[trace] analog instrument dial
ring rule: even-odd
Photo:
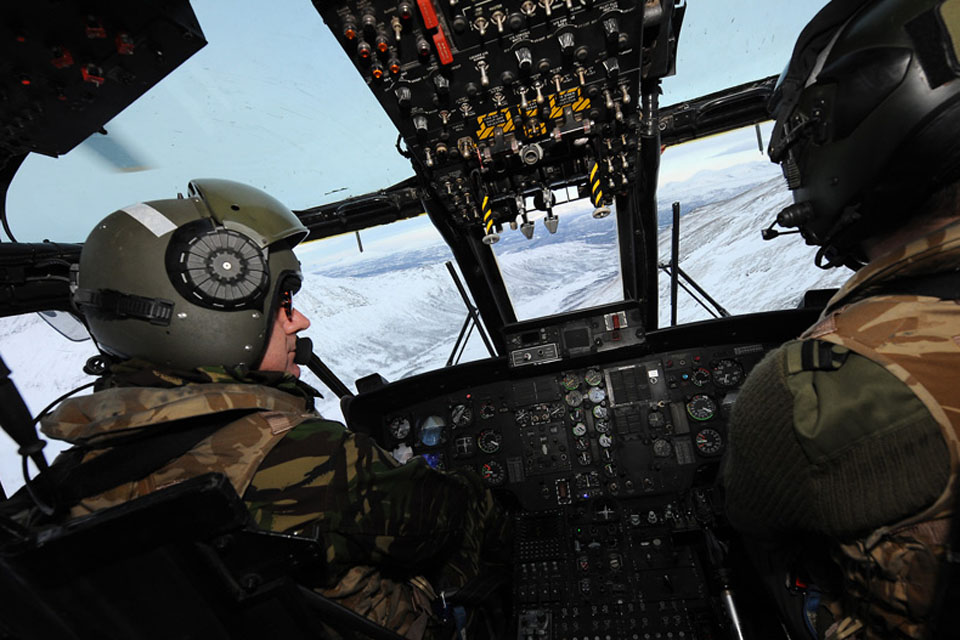
[[[610,427],[609,422],[602,420],[596,420],[594,426],[598,433],[610,433]]]
[[[712,369],[713,379],[718,386],[725,387],[736,387],[743,383],[744,373],[742,366],[737,361],[730,359],[723,359],[714,363]]]
[[[403,440],[409,435],[411,428],[410,420],[405,417],[395,417],[388,423],[388,431],[391,436],[397,440]]]
[[[591,387],[588,394],[588,397],[591,402],[595,404],[598,404],[602,402],[607,398],[606,393],[604,389],[599,387]]]
[[[489,419],[495,416],[496,412],[496,406],[491,402],[484,402],[481,406],[480,411],[480,415],[482,419]]]
[[[581,380],[579,376],[575,373],[569,373],[564,375],[561,379],[561,384],[565,389],[569,391],[577,389],[579,387]]]
[[[583,401],[583,395],[577,390],[571,390],[565,395],[564,399],[568,406],[573,407],[577,407],[581,405]]]
[[[493,454],[498,452],[501,448],[502,436],[497,430],[489,429],[480,432],[477,437],[478,446],[481,451],[487,454]]]
[[[487,486],[498,486],[504,483],[506,476],[504,469],[501,464],[492,460],[481,465],[480,470],[480,474],[483,481]]]
[[[466,426],[470,424],[473,418],[473,413],[471,408],[464,404],[456,404],[451,410],[451,421],[454,428],[458,428]]]
[[[697,367],[692,374],[692,383],[701,388],[711,380],[711,374],[709,370],[704,367]]]
[[[600,385],[603,379],[601,371],[599,369],[591,368],[586,371],[584,375],[584,379],[586,383],[590,386],[594,387]]]
[[[601,405],[597,405],[592,408],[592,413],[594,417],[601,420],[606,420],[608,413],[607,408]]]
[[[658,457],[665,458],[671,456],[673,452],[672,444],[668,440],[660,438],[662,439],[656,439],[653,443],[653,451],[655,456]]]
[[[431,447],[436,446],[443,443],[445,439],[444,434],[446,423],[443,417],[435,415],[431,415],[424,419],[420,424],[419,436],[422,444]]]
[[[720,453],[723,447],[723,441],[721,435],[716,429],[706,428],[699,431],[695,437],[695,443],[698,451],[705,456],[714,456]]]
[[[607,434],[601,434],[599,438],[599,445],[603,448],[608,448],[612,446],[613,441],[611,435]]]
[[[581,422],[573,426],[572,430],[574,435],[578,437],[584,436],[587,432],[587,428],[585,424]]]
[[[705,394],[697,394],[690,399],[686,404],[686,408],[689,415],[696,420],[701,421],[705,421],[713,418],[717,410],[716,402],[709,396]]]

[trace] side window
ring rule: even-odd
[[[764,242],[760,230],[769,226],[779,212],[793,201],[779,167],[769,161],[765,148],[772,126],[770,122],[760,125],[763,151],[753,126],[667,148],[663,153],[658,191],[659,257],[661,265],[669,265],[671,258],[672,204],[679,201],[681,213],[680,224],[679,268],[733,315],[796,307],[806,290],[837,287],[852,274],[846,269],[824,271],[814,266],[815,247],[808,246],[795,234]],[[709,319],[717,312],[708,302],[709,311],[700,301],[705,298],[680,277],[688,290],[678,287],[678,323]],[[662,269],[659,275],[660,327],[670,326],[670,275]]]

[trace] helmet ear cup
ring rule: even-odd
[[[200,306],[213,309],[233,310],[249,308],[261,308],[270,281],[266,255],[252,239],[237,231],[215,226],[208,220],[199,220],[179,228],[171,238],[166,254],[166,269],[172,284],[183,297]]]

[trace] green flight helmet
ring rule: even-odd
[[[301,278],[300,265],[292,250],[309,232],[288,207],[256,188],[228,180],[206,179],[190,181],[187,197],[132,204],[109,215],[97,225],[84,242],[72,298],[102,352],[116,359],[139,358],[167,368],[189,370],[203,366],[256,367],[263,358],[281,292],[299,289]]]
[[[844,264],[856,269],[865,261],[860,244],[864,239],[887,234],[911,222],[931,195],[960,178],[960,0],[834,0],[825,6],[801,33],[792,56],[773,93],[769,106],[776,120],[769,147],[770,159],[780,164],[796,202],[779,213],[777,224],[799,229],[808,244],[821,246],[816,263],[823,268]],[[777,235],[770,227],[764,238]]]

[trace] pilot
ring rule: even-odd
[[[723,473],[730,523],[766,548],[755,556],[797,637],[842,638],[919,638],[935,627],[942,610],[936,599],[948,577],[945,549],[956,512],[960,421],[960,74],[960,3],[955,0],[832,1],[804,29],[770,103],[776,121],[768,153],[781,166],[795,199],[776,219],[784,227],[797,227],[808,244],[818,245],[817,266],[847,266],[857,271],[830,300],[819,321],[800,336],[768,354],[747,378],[731,415],[728,456]]]
[[[319,537],[326,548],[327,577],[323,594],[408,638],[436,637],[444,629],[432,606],[439,590],[460,588],[486,572],[488,558],[500,555],[502,517],[478,477],[467,472],[438,473],[418,458],[402,467],[368,437],[320,416],[312,407],[317,392],[298,379],[300,370],[294,361],[298,334],[311,324],[292,299],[303,278],[293,249],[309,232],[288,208],[258,189],[225,180],[195,180],[186,197],[137,204],[112,213],[94,228],[83,247],[73,298],[108,365],[91,395],[67,400],[41,422],[44,434],[76,444],[73,457],[113,456],[125,472],[102,464],[95,487],[66,505],[75,517],[128,501],[211,470],[224,474],[245,502],[257,525],[268,530]],[[483,637],[487,624],[480,615],[468,615],[469,637]]]

